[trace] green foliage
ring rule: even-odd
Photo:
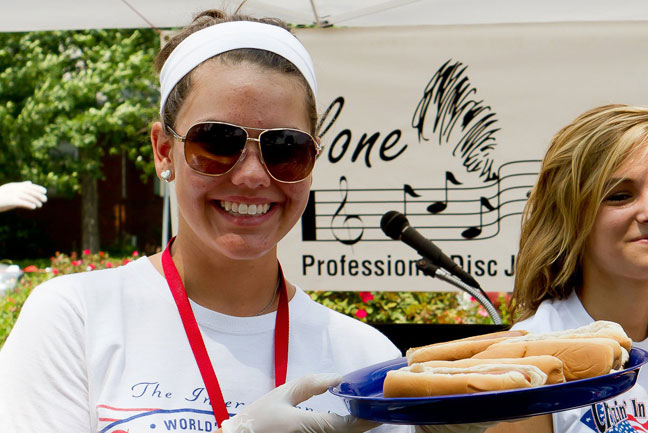
[[[152,173],[152,158],[148,136],[148,127],[156,115],[158,98],[157,81],[152,65],[159,42],[158,34],[151,30],[90,30],[0,34],[0,163],[3,168],[0,182],[22,179],[28,179],[54,189],[60,193],[79,191],[79,175],[86,174],[101,179],[101,157],[105,154],[127,154],[143,171],[144,175]]]
[[[484,308],[470,296],[463,293],[451,292],[338,292],[326,291],[318,292],[314,291],[309,293],[312,299],[334,310],[369,323],[423,323],[446,324],[493,324],[492,320]],[[510,298],[510,293],[491,293],[491,300],[505,323],[510,323],[510,316],[507,310],[507,303]]]

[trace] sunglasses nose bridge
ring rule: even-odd
[[[262,154],[261,147],[260,139],[247,136],[246,142],[236,163],[235,166],[241,168],[244,166],[250,163],[245,161],[250,155],[253,159],[256,155],[257,161],[259,165],[268,176],[272,177],[267,167]],[[251,156],[249,153],[249,149],[247,145],[248,141],[256,142],[257,152],[252,152]],[[231,168],[234,169],[234,167]]]
[[[247,142],[250,141],[256,142],[257,151],[258,151],[257,155],[260,161],[265,168],[265,165],[262,153],[260,135],[258,138],[250,137],[248,133],[246,140],[246,143],[242,151],[241,159],[244,159],[247,154],[248,151]]]

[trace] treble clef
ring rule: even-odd
[[[346,177],[342,176],[339,181],[340,191],[343,196],[341,201],[337,209],[331,219],[331,229],[336,240],[345,245],[353,245],[362,239],[364,232],[364,227],[362,219],[359,215],[353,214],[347,214],[343,212],[344,208],[347,203],[348,193],[348,182]],[[338,229],[345,230],[346,236],[342,237],[337,234]],[[340,218],[342,218],[342,224],[340,227],[336,226],[335,221]],[[353,236],[355,231],[358,235]]]

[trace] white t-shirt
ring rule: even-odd
[[[644,432],[648,431],[648,373],[642,368],[635,386],[627,392],[609,400],[589,406],[577,409],[553,413],[553,428],[555,433],[590,433],[594,432],[617,433]],[[565,330],[584,326],[594,321],[584,308],[577,295],[574,291],[566,300],[546,300],[542,302],[535,314],[531,317],[514,325],[512,329],[523,329],[536,333]],[[648,350],[648,339],[640,342],[633,342],[633,346]]]
[[[165,279],[156,270],[146,257],[121,267],[53,278],[36,288],[27,300],[11,334],[0,352],[0,432],[22,433],[147,432],[207,432],[216,430],[213,413],[176,307]],[[298,288],[290,304],[290,334],[287,381],[309,373],[332,372],[343,374],[369,365],[402,356],[400,351],[382,334],[370,326],[320,305]],[[274,387],[273,352],[275,312],[255,317],[231,317],[191,303],[231,416]],[[327,392],[298,405],[302,409],[324,412],[349,413],[341,399]],[[409,427],[384,425],[378,431],[412,431]]]

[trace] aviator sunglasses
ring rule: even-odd
[[[244,127],[217,121],[195,123],[190,127],[185,136],[181,136],[170,127],[166,126],[169,132],[178,140],[184,143],[185,159],[190,168],[199,173],[210,176],[221,176],[232,170],[243,157],[248,140],[256,141],[259,146],[261,162],[270,176],[277,181],[284,183],[295,183],[306,179],[313,170],[316,158],[322,148],[311,135],[301,130],[286,128],[267,129]],[[258,138],[249,137],[248,131],[260,131]]]

